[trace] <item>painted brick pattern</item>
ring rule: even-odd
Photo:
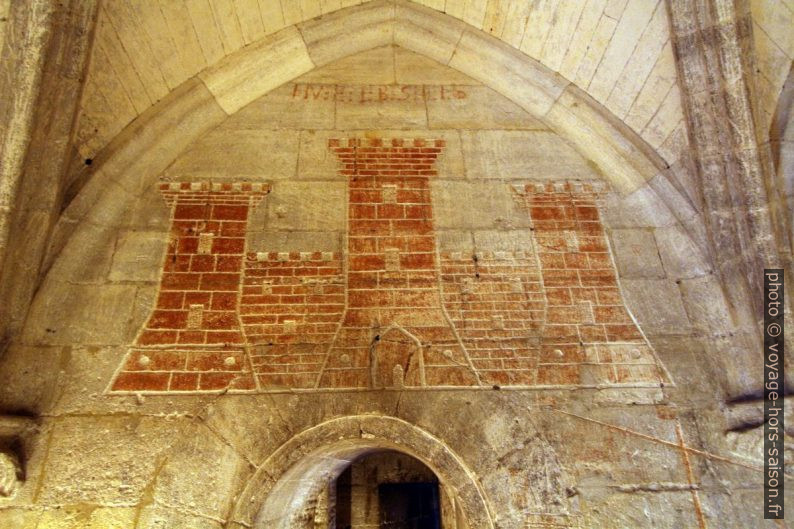
[[[330,140],[329,146],[341,160],[341,172],[348,180],[349,195],[348,210],[347,303],[341,326],[328,354],[319,382],[321,388],[346,387],[377,388],[386,387],[459,386],[478,385],[478,376],[442,306],[429,179],[436,175],[434,164],[445,145],[443,140],[351,140]]]
[[[540,336],[546,306],[536,257],[528,240],[528,251],[510,252],[479,252],[473,255],[464,255],[459,252],[441,253],[443,299],[446,309],[484,383],[492,385],[534,385],[540,346]]]
[[[537,385],[641,383],[659,383],[662,377],[649,344],[627,311],[618,286],[616,268],[611,257],[596,201],[598,193],[592,184],[582,183],[559,182],[528,184],[515,195],[519,204],[531,217],[547,305],[537,369]]]
[[[244,339],[238,316],[238,299],[241,281],[242,260],[245,254],[245,235],[249,213],[270,190],[263,184],[239,183],[182,182],[161,184],[160,190],[166,202],[171,208],[171,233],[155,307],[111,386],[113,391],[189,391],[255,388],[249,360],[245,354]]]
[[[316,383],[325,355],[335,336],[344,308],[345,293],[341,254],[328,252],[262,252],[249,254],[246,263],[240,310],[244,333],[248,342],[252,344],[252,363],[261,387],[313,388]]]
[[[518,251],[438,252],[429,179],[436,176],[435,162],[445,146],[442,140],[404,140],[330,140],[329,148],[340,160],[340,173],[348,182],[347,252],[248,252],[245,237],[249,213],[270,190],[263,184],[163,183],[160,190],[171,209],[171,235],[156,305],[111,385],[111,391],[128,392],[276,391],[298,389],[506,386],[656,385],[665,380],[649,344],[625,308],[597,204],[599,192],[592,184],[577,182],[532,183],[516,189],[515,201],[532,220],[532,235]]]

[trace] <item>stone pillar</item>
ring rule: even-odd
[[[4,33],[0,37],[0,130],[0,300],[0,349],[21,329],[30,303],[42,276],[42,263],[54,224],[62,210],[70,157],[75,151],[70,139],[80,101],[82,84],[90,53],[98,7],[97,0],[73,0],[56,2],[51,0],[10,1]]]
[[[751,14],[747,0],[667,0],[671,31],[691,145],[697,169],[697,184],[703,199],[703,215],[709,241],[710,255],[729,306],[731,332],[727,338],[717,329],[709,338],[716,346],[713,354],[720,359],[727,381],[725,390],[729,398],[753,397],[761,391],[762,358],[763,268],[791,267],[791,250],[785,226],[778,207],[780,199],[773,173],[766,131],[761,128],[753,85],[754,63]],[[793,288],[790,281],[787,285],[787,299],[791,301]]]

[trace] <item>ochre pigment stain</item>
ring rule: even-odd
[[[535,183],[513,191],[517,205],[532,219],[533,233],[520,251],[438,252],[430,182],[437,174],[435,163],[445,147],[444,140],[331,139],[328,146],[340,161],[339,170],[348,185],[346,253],[307,251],[300,252],[252,251],[244,246],[249,213],[269,191],[262,184],[163,184],[160,188],[172,210],[172,237],[162,274],[157,305],[110,387],[115,392],[147,392],[258,391],[456,387],[503,387],[658,386],[664,379],[649,345],[625,308],[597,205],[597,193],[593,184],[571,182]]]

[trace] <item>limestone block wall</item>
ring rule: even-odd
[[[367,450],[396,449],[420,460],[450,489],[457,516],[471,528],[778,527],[761,521],[760,457],[736,435],[753,435],[752,410],[726,424],[720,385],[726,369],[748,378],[755,369],[729,348],[728,308],[699,248],[650,184],[622,193],[609,185],[609,177],[531,114],[469,77],[398,47],[386,46],[327,65],[252,102],[188,145],[165,170],[132,184],[106,183],[111,200],[90,213],[76,240],[56,259],[35,300],[23,334],[0,360],[0,408],[34,418],[35,432],[23,438],[24,475],[13,496],[0,499],[0,526],[45,529],[57,527],[206,528],[282,528],[290,515],[314,515],[321,484]],[[359,381],[354,346],[370,352],[372,332],[387,313],[404,319],[387,333],[375,386],[312,385],[324,361],[321,345],[333,343],[350,308],[365,316],[357,330],[367,330],[334,353],[340,371]],[[423,347],[455,383],[416,385],[410,356]],[[435,347],[421,332],[426,315],[456,330],[458,347]],[[166,127],[139,133],[153,164],[162,151],[154,136],[170,142],[182,129]],[[403,272],[409,288],[351,289],[350,279],[399,279]],[[172,272],[201,285],[203,274],[225,274],[222,282],[196,289],[168,287]],[[129,373],[168,379],[168,386],[114,388]],[[204,333],[231,331],[237,337],[208,352]],[[459,385],[468,368],[464,348],[483,383]],[[171,336],[161,344],[141,343],[147,330]],[[412,220],[402,237],[376,232]],[[422,163],[393,162],[401,148]],[[213,117],[219,108],[185,100]],[[378,168],[367,167],[369,154],[384,155]],[[233,386],[253,374],[254,389]],[[237,282],[233,306],[226,281]],[[206,193],[184,209],[178,202]],[[175,363],[154,371],[161,357]],[[172,386],[178,375],[191,385]],[[229,243],[215,243],[229,229]],[[200,354],[207,362],[185,363]]]

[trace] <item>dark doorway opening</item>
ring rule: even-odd
[[[441,525],[438,483],[392,483],[380,484],[378,488],[380,519],[379,518],[380,529],[440,529]]]
[[[354,460],[330,485],[328,493],[329,523],[321,526],[331,529],[452,529],[458,526],[453,519],[454,508],[434,472],[421,462],[407,454],[387,450],[370,453]]]

